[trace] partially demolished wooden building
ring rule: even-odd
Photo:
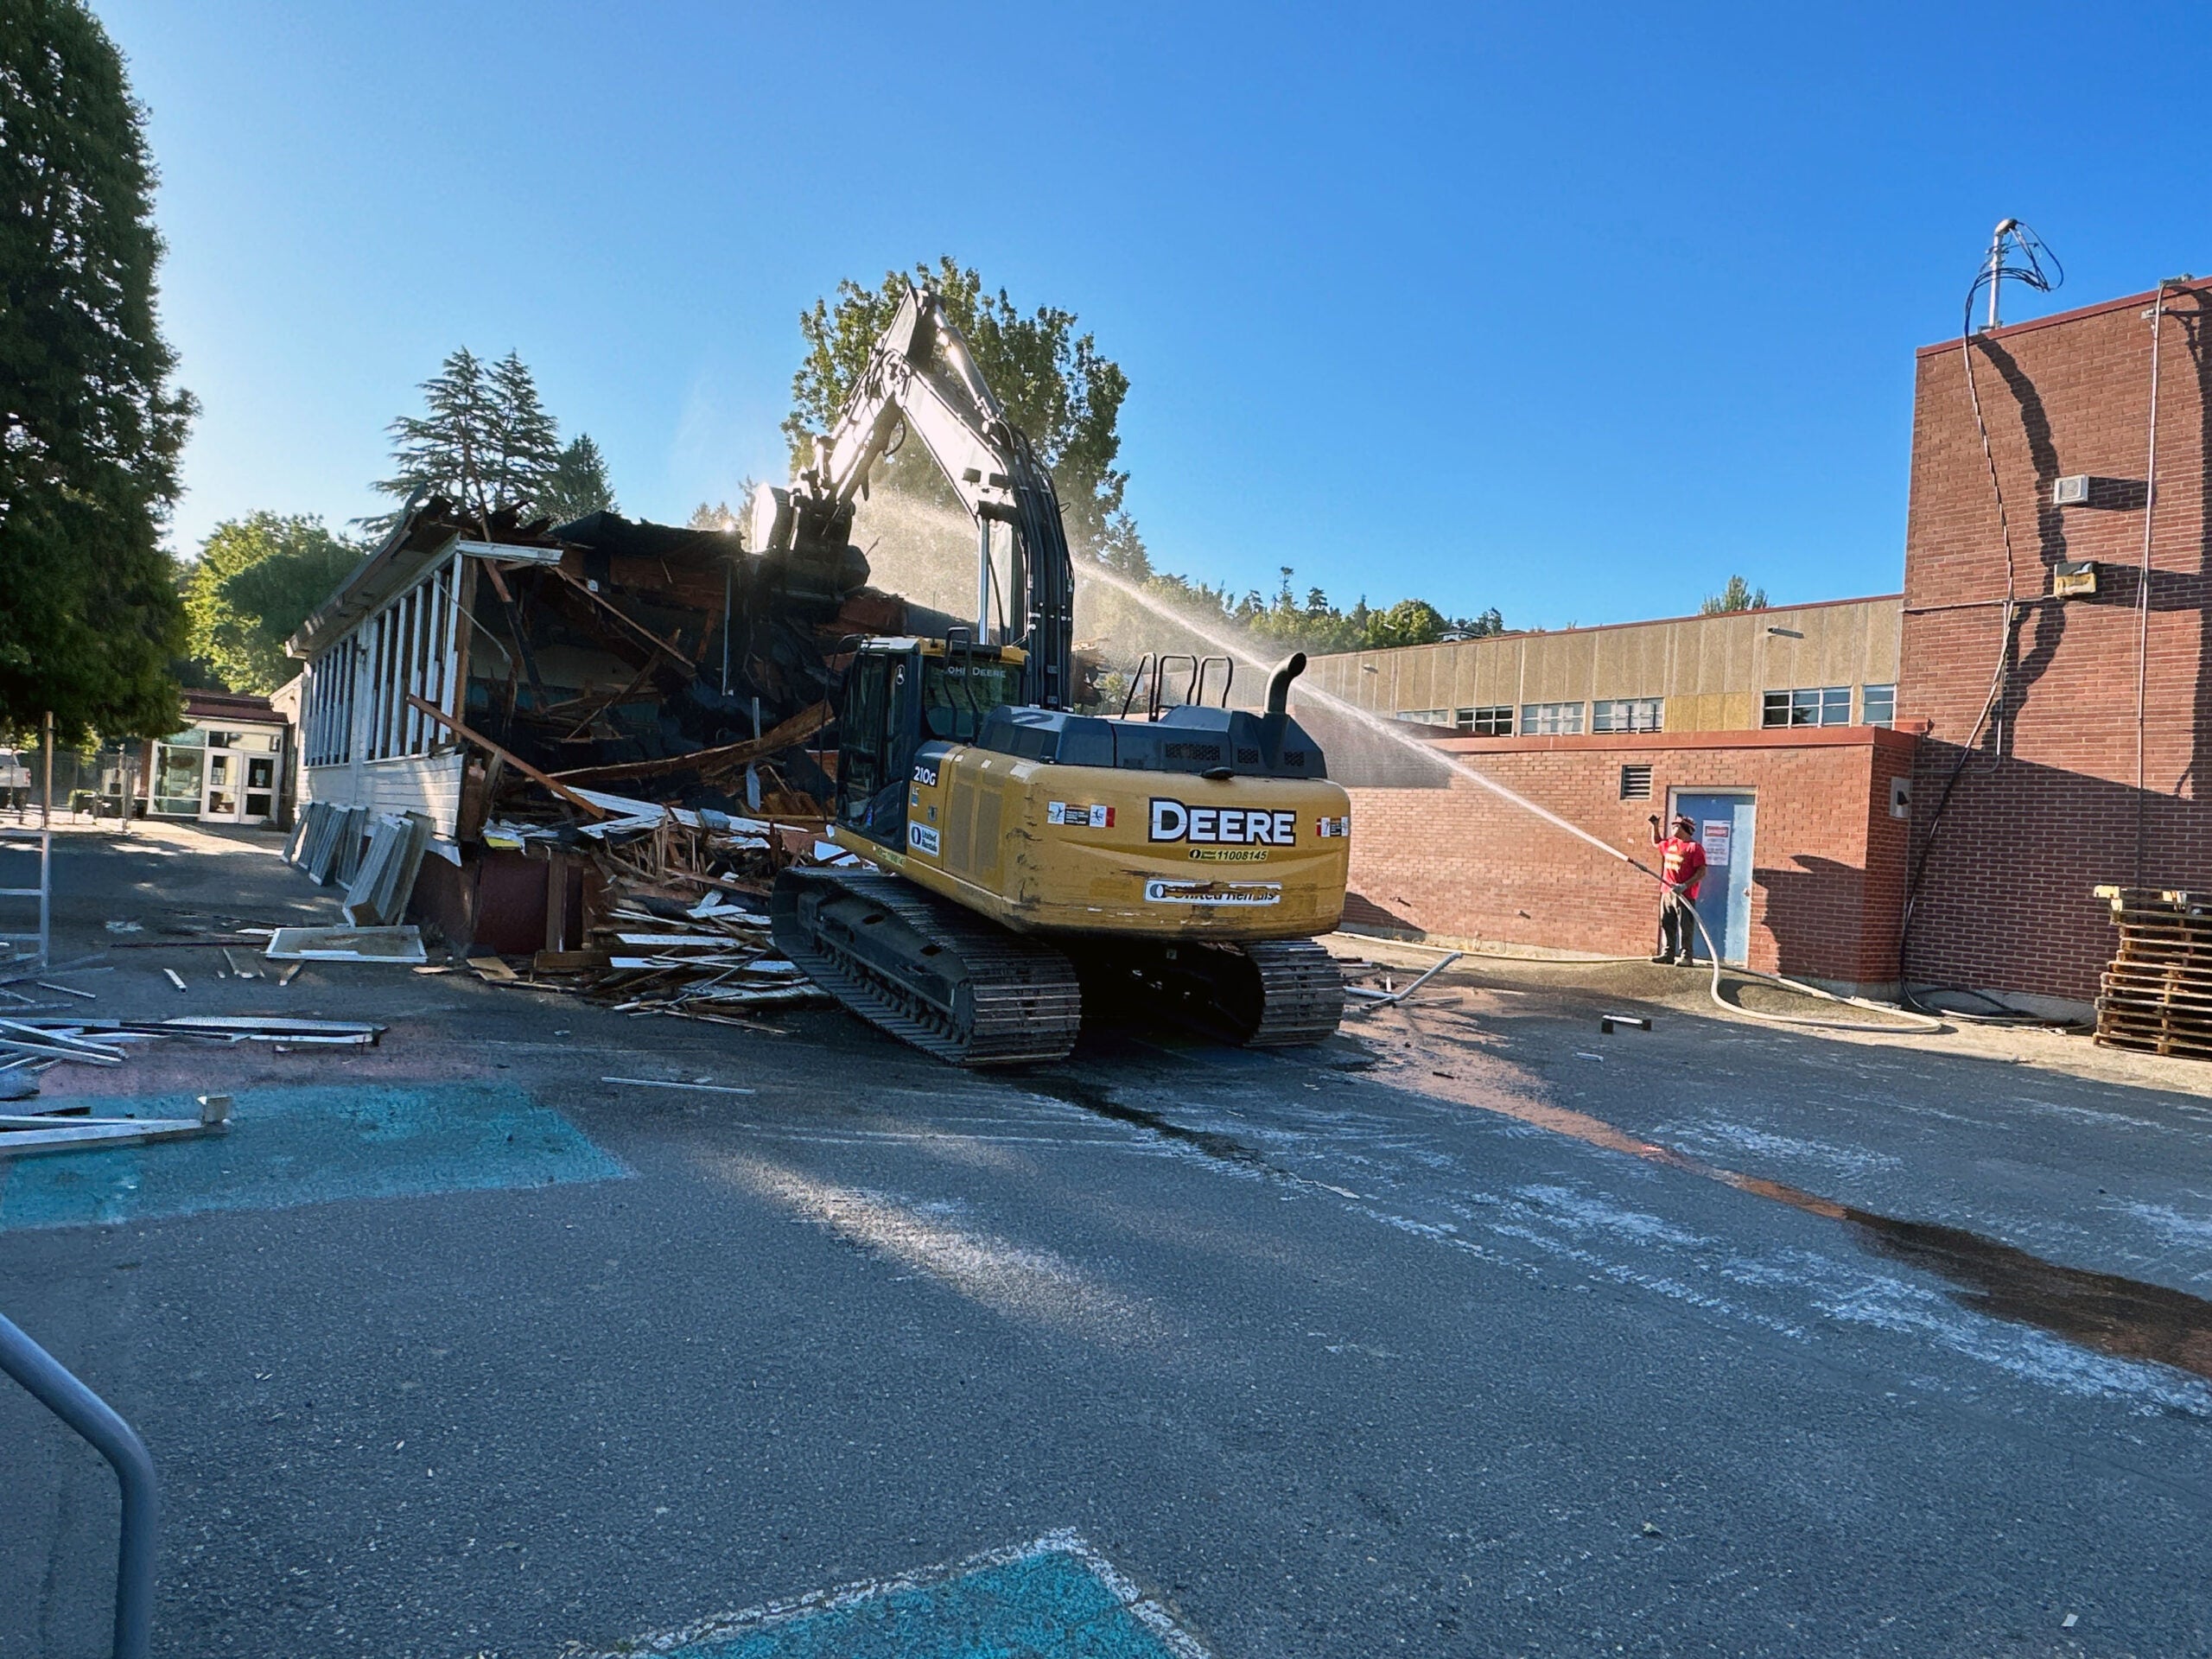
[[[484,826],[507,813],[539,814],[552,799],[542,779],[683,806],[820,819],[830,791],[830,697],[840,642],[853,635],[944,624],[867,586],[867,561],[849,546],[830,556],[747,553],[735,532],[637,523],[607,512],[559,526],[502,512],[475,518],[436,498],[413,506],[287,644],[304,664],[300,707],[300,803],[421,817],[429,833],[413,912],[458,940],[532,936],[543,925],[545,864],[484,845]]]

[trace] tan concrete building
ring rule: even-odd
[[[1317,687],[1376,712],[1478,736],[1554,736],[1607,733],[1736,731],[1801,726],[1885,726],[1893,724],[1903,596],[1893,594],[1807,605],[1551,632],[1516,632],[1460,642],[1319,657],[1307,671]]]

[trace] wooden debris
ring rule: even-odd
[[[2101,887],[2096,893],[2108,900],[2121,943],[2101,980],[2095,1039],[2101,1045],[2184,1058],[2212,1059],[2212,895],[2171,890]]]

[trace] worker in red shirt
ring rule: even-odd
[[[1660,852],[1662,890],[1659,953],[1651,958],[1655,963],[1692,964],[1696,930],[1693,911],[1707,868],[1706,850],[1695,838],[1694,820],[1684,815],[1674,818],[1673,835],[1662,838],[1660,819],[1655,814],[1649,818],[1652,839]]]

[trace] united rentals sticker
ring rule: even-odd
[[[1295,843],[1297,819],[1295,811],[1192,806],[1175,799],[1154,798],[1151,800],[1148,839],[1154,842],[1187,842],[1195,844],[1292,846]]]
[[[1054,801],[1047,804],[1047,824],[1097,829],[1113,828],[1115,824],[1115,809],[1109,805],[1093,804],[1084,805]]]
[[[1282,891],[1279,883],[1237,883],[1205,880],[1154,878],[1147,880],[1143,893],[1147,901],[1217,906],[1272,906],[1280,902]]]
[[[1186,856],[1192,861],[1255,863],[1267,861],[1271,855],[1265,849],[1254,849],[1200,847],[1191,849]]]
[[[930,856],[938,856],[940,850],[940,836],[938,828],[921,823],[910,823],[907,837],[910,847]]]
[[[1317,820],[1317,836],[1323,839],[1349,837],[1349,817],[1322,817]]]

